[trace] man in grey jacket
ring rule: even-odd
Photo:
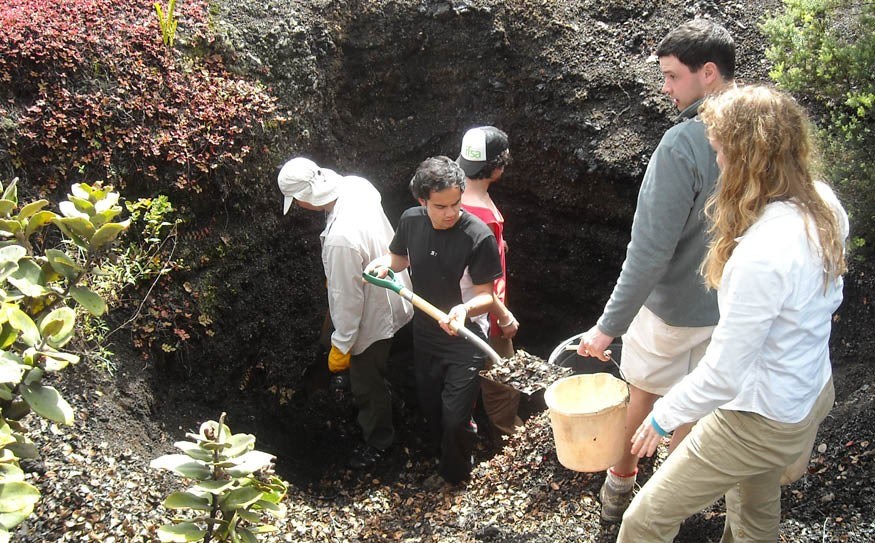
[[[619,521],[630,502],[637,472],[638,457],[631,454],[629,441],[657,400],[694,368],[705,351],[718,316],[716,293],[707,289],[699,271],[708,243],[706,219],[702,210],[719,176],[715,153],[709,144],[703,123],[697,118],[698,108],[705,96],[718,92],[732,84],[735,66],[735,45],[727,29],[706,19],[698,19],[676,27],[662,41],[655,52],[665,81],[661,91],[670,96],[679,110],[678,123],[666,132],[651,158],[640,189],[627,254],[614,290],[597,324],[582,336],[578,354],[608,360],[605,350],[616,336],[623,336],[622,371],[631,385],[626,424],[626,448],[623,458],[609,470],[600,492],[603,521]],[[673,432],[671,451],[687,434],[691,426],[687,425]]]

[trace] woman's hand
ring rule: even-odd
[[[641,458],[645,456],[650,457],[654,454],[658,445],[664,436],[654,426],[651,412],[645,419],[634,434],[631,441],[631,453]]]
[[[603,333],[596,324],[581,337],[577,352],[580,355],[586,357],[594,357],[606,363],[610,358],[606,350],[614,338]]]

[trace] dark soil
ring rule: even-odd
[[[740,80],[765,81],[767,68],[756,21],[780,2],[649,1],[395,0],[270,0],[220,3],[215,23],[236,69],[261,79],[279,98],[289,120],[284,131],[288,146],[264,158],[277,164],[300,153],[343,172],[364,175],[380,188],[391,220],[412,203],[405,186],[418,161],[433,154],[456,155],[459,135],[474,124],[496,124],[510,133],[514,162],[493,195],[508,220],[510,307],[522,323],[517,345],[544,358],[560,341],[589,327],[602,309],[622,262],[638,186],[649,156],[672,117],[649,52],[669,29],[694,16],[707,16],[724,23],[738,40]],[[76,425],[70,430],[31,420],[43,457],[27,475],[44,493],[36,514],[18,529],[15,541],[152,541],[156,527],[170,519],[160,500],[184,484],[148,468],[149,460],[172,450],[172,442],[225,410],[231,429],[256,434],[258,448],[277,455],[276,470],[290,483],[287,517],[266,541],[548,542],[613,541],[616,526],[600,524],[596,494],[603,475],[571,472],[557,462],[541,396],[525,398],[526,427],[500,451],[484,438],[477,448],[478,467],[467,487],[425,491],[421,482],[435,470],[411,394],[409,336],[401,334],[391,358],[399,438],[388,459],[370,473],[349,472],[343,464],[358,439],[353,407],[326,394],[325,355],[315,343],[326,306],[318,245],[319,220],[297,212],[282,218],[274,178],[262,178],[253,201],[214,207],[214,216],[197,218],[212,234],[185,244],[192,266],[178,277],[208,297],[215,335],[193,338],[186,350],[144,360],[121,334],[114,337],[115,373],[83,364],[68,371],[57,385],[78,411]],[[844,304],[835,319],[833,350],[837,405],[823,426],[807,477],[784,490],[781,541],[875,541],[873,444],[872,300],[875,272],[872,261],[854,262],[848,275]],[[719,541],[723,513],[719,503],[685,523],[678,542]],[[112,318],[123,322],[130,314],[122,309]]]

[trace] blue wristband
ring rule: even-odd
[[[649,417],[651,425],[658,434],[662,437],[668,436],[668,432],[661,428],[652,415]]]

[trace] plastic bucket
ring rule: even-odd
[[[620,460],[625,447],[629,446],[625,439],[625,423],[629,394],[628,387],[625,382],[607,373],[596,373],[572,376],[560,379],[548,387],[545,393],[545,401],[547,405],[559,462],[568,469],[584,472],[595,472],[605,470]]]

